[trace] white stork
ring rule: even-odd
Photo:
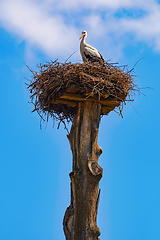
[[[83,31],[81,37],[80,36],[79,40],[82,38],[80,45],[80,50],[83,61],[84,62],[93,61],[100,60],[104,61],[103,57],[102,56],[97,49],[91,46],[85,42],[85,40],[87,36],[87,32],[85,31]]]

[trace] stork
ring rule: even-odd
[[[80,36],[79,40],[82,38],[80,45],[80,51],[83,61],[84,62],[93,61],[100,60],[104,61],[103,57],[102,56],[97,49],[91,46],[85,42],[85,40],[87,36],[87,32],[85,31],[83,31],[81,37]]]

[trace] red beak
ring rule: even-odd
[[[83,33],[79,39],[80,40],[84,35]]]

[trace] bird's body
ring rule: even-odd
[[[80,39],[82,38],[80,45],[80,50],[83,61],[83,62],[94,61],[98,60],[102,60],[104,61],[103,57],[102,56],[97,49],[91,46],[85,42],[85,40],[87,36],[87,32],[85,31],[83,31],[81,36]]]

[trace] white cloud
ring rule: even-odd
[[[147,0],[144,4],[144,0],[102,0],[75,0],[59,0],[61,1],[53,0],[46,0],[46,1],[49,6],[53,6],[60,10],[65,9],[66,9],[69,11],[78,11],[82,9],[82,8],[85,9],[93,10],[93,9],[97,10],[101,9],[102,10],[111,9],[116,10],[122,8],[128,9],[129,8],[143,8],[147,9],[156,1],[154,0]]]
[[[67,55],[71,53],[75,49],[76,45],[75,41],[72,42],[71,36],[78,38],[77,29],[73,26],[66,26],[63,19],[60,15],[56,15],[52,16],[43,9],[44,8],[33,2],[22,0],[5,0],[0,3],[0,21],[3,27],[7,30],[19,36],[22,40],[26,40],[30,44],[32,44],[46,52],[48,55],[55,54],[62,52]]]
[[[103,45],[103,51],[106,56],[111,55],[117,52],[121,54],[123,48],[126,43],[127,36],[132,35],[136,41],[143,41],[153,47],[160,52],[160,5],[154,0],[148,0],[144,2],[144,0],[78,0],[48,0],[44,1],[40,0],[1,0],[0,5],[0,25],[10,32],[13,33],[21,39],[25,41],[27,45],[39,49],[44,52],[49,56],[57,57],[62,56],[65,58],[69,56],[73,51],[79,50],[79,43],[78,39],[82,30],[86,30],[89,32],[88,37],[88,42],[96,47],[99,45],[100,49]],[[127,14],[122,12],[124,10],[128,11]],[[77,54],[75,58],[79,58]]]
[[[154,46],[155,49],[160,52],[160,10],[160,6],[157,5],[155,8],[151,9],[151,11],[145,16],[141,19],[121,19],[120,21],[120,25],[123,30],[123,32],[130,32],[135,36],[137,40],[143,41],[150,44],[150,45]]]

